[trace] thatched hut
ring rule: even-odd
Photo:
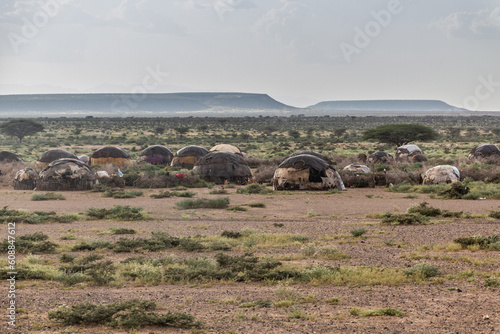
[[[0,163],[7,163],[22,162],[22,161],[16,154],[6,151],[0,151]]]
[[[214,182],[218,184],[222,184],[226,181],[239,184],[246,184],[248,180],[253,177],[251,171],[246,161],[241,155],[232,153],[215,151],[209,153],[198,160],[195,164],[194,169],[199,172],[202,177],[208,181]]]
[[[33,190],[36,186],[36,182],[38,177],[38,173],[31,168],[24,168],[26,169],[19,170],[16,174],[13,181],[14,185],[14,189],[19,190]]]
[[[386,152],[382,151],[378,151],[371,154],[368,158],[368,162],[374,164],[386,164],[394,162],[394,157],[390,154]]]
[[[366,187],[375,187],[375,181],[374,177],[371,172],[371,170],[368,166],[361,164],[349,164],[343,168],[340,174],[344,182],[347,187],[353,187],[357,188]]]
[[[91,162],[91,165],[102,165],[109,164],[121,166],[127,166],[132,165],[132,161],[130,155],[122,149],[117,147],[111,146],[107,146],[101,148],[97,150],[92,154],[90,158]]]
[[[242,154],[241,150],[237,147],[229,144],[220,144],[215,146],[210,149],[210,152],[214,152],[214,151],[231,153],[238,154]]]
[[[171,163],[171,166],[176,167],[180,167],[190,169],[192,169],[197,161],[204,156],[210,152],[208,150],[199,146],[191,145],[182,148],[178,150]]]
[[[78,157],[74,154],[70,152],[63,149],[50,149],[44,153],[37,159],[36,164],[38,168],[42,169],[46,167],[47,165],[56,160],[66,158],[74,159],[78,159]]]
[[[160,145],[153,145],[143,150],[140,154],[136,162],[146,162],[151,164],[170,165],[173,158],[173,154],[167,147]]]
[[[397,148],[395,156],[395,160],[398,162],[418,162],[427,161],[427,159],[420,148],[416,145],[410,144],[412,145],[404,145]]]
[[[454,183],[460,181],[460,173],[458,169],[454,166],[448,165],[438,165],[427,170],[423,178],[423,184],[435,184],[450,183]]]
[[[37,189],[40,190],[51,191],[74,190],[90,190],[96,182],[97,177],[93,170],[88,165],[77,159],[60,159],[52,162],[39,173],[37,184]]]
[[[473,148],[469,155],[469,159],[480,159],[487,158],[500,157],[500,150],[496,145],[492,144],[481,144]]]
[[[288,189],[292,190],[315,189],[331,189],[336,188],[343,191],[345,188],[341,178],[333,165],[322,159],[316,156],[307,154],[302,154],[290,157],[284,160],[275,171],[272,182],[274,190],[283,190]]]

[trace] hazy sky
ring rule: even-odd
[[[326,100],[387,99],[439,99],[451,104],[475,110],[500,110],[500,2],[491,0],[310,0],[304,1],[262,0],[2,0],[0,7],[0,94],[60,92],[131,92],[220,91],[266,93],[282,102],[298,106],[304,106]]]

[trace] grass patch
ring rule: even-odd
[[[481,236],[465,237],[458,238],[454,240],[455,243],[460,244],[462,248],[469,248],[472,246],[476,246],[480,249],[489,250],[500,250],[500,235],[496,234],[488,237]]]
[[[186,199],[176,203],[177,208],[180,210],[192,209],[203,208],[227,208],[230,202],[229,197],[223,197],[215,199]]]
[[[421,225],[426,223],[427,219],[423,216],[419,214],[410,213],[398,214],[386,213],[382,215],[382,219],[381,223],[391,225]]]
[[[430,265],[426,263],[420,263],[413,266],[413,267],[409,269],[404,271],[405,275],[412,276],[418,278],[425,278],[434,277],[439,275],[439,268],[435,266]]]
[[[228,194],[228,191],[224,189],[215,189],[211,191],[210,190],[209,194],[217,195],[222,194]]]
[[[395,308],[388,308],[368,309],[364,310],[359,308],[352,308],[349,312],[351,315],[364,317],[373,316],[396,316],[400,317],[405,315],[405,313]]]
[[[142,191],[132,190],[126,190],[119,188],[109,188],[104,191],[101,195],[102,197],[121,198],[135,198],[140,196],[144,196]]]
[[[273,190],[271,190],[262,185],[256,184],[251,184],[247,186],[242,188],[237,189],[237,193],[240,194],[261,194],[263,195],[273,193]]]
[[[195,192],[185,191],[179,192],[181,191],[164,191],[157,194],[153,194],[149,196],[152,198],[158,199],[160,198],[179,197],[190,198],[195,196],[196,194]]]
[[[144,220],[152,219],[146,215],[142,208],[137,207],[123,206],[117,205],[111,209],[104,209],[106,208],[99,209],[91,208],[83,213],[92,219],[96,219],[100,220],[102,219],[131,221]]]
[[[113,235],[120,234],[136,234],[136,230],[135,229],[119,228],[110,228],[111,232],[109,232]]]
[[[34,194],[31,196],[31,200],[34,201],[53,200],[66,200],[66,199],[63,195],[58,193],[48,192],[49,193],[39,194]]]
[[[135,299],[106,305],[98,305],[87,302],[74,305],[70,307],[62,307],[50,310],[48,314],[49,319],[68,325],[76,325],[80,324],[87,325],[104,325],[114,327],[137,328],[150,325],[153,326],[162,326],[186,328],[200,327],[200,322],[195,322],[193,316],[182,313],[178,313],[168,312],[164,314],[160,314],[153,312],[156,308],[156,303],[152,301],[142,301]]]
[[[500,219],[500,211],[491,211],[489,215],[489,217],[497,219]]]
[[[7,206],[4,206],[0,211],[0,223],[10,223],[8,222],[21,223],[33,224],[48,223],[52,222],[59,223],[70,223],[79,219],[81,217],[77,214],[71,213],[67,214],[57,215],[55,211],[39,211],[29,212],[22,210],[9,210]]]
[[[251,202],[247,204],[247,206],[257,208],[264,208],[267,206],[263,203],[253,202]]]

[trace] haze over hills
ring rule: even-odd
[[[185,93],[131,94],[116,93],[60,94],[0,95],[0,117],[81,117],[90,116],[113,117],[127,117],[132,116],[143,117],[184,116],[243,116],[266,115],[281,116],[302,115],[416,115],[420,114],[447,115],[457,113],[471,113],[469,110],[455,107],[438,100],[370,100],[348,101],[324,101],[306,108],[298,108],[284,104],[265,94],[239,93],[218,93],[193,92]]]
[[[371,112],[398,113],[421,112],[419,113],[438,112],[467,112],[469,110],[452,106],[442,101],[436,100],[354,100],[352,101],[325,101],[308,107],[309,109],[327,111]]]

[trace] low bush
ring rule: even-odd
[[[177,208],[180,210],[192,209],[203,208],[227,208],[230,202],[229,197],[222,197],[214,199],[186,199],[176,203]]]
[[[105,325],[113,327],[138,328],[144,326],[166,326],[182,328],[187,328],[200,327],[200,322],[195,322],[193,316],[182,313],[178,313],[168,312],[164,314],[158,314],[153,312],[156,308],[156,303],[152,301],[142,301],[134,299],[105,305],[98,305],[87,302],[74,305],[70,307],[62,307],[50,310],[48,314],[49,319],[63,323],[65,325],[76,325],[80,324],[87,325]]]
[[[72,247],[71,251],[93,251],[97,249],[110,248],[112,248],[112,244],[110,242],[97,240],[98,241],[86,242],[82,242]]]
[[[355,237],[360,237],[368,232],[367,231],[365,228],[361,228],[357,229],[354,229],[349,232]]]
[[[351,315],[358,316],[366,317],[371,316],[403,316],[406,314],[405,313],[395,308],[385,308],[373,309],[363,310],[359,308],[352,308],[349,312]]]
[[[237,193],[240,194],[266,194],[273,193],[273,190],[271,190],[262,185],[256,184],[251,184],[247,186],[242,188],[237,189]]]
[[[196,193],[188,191],[181,192],[177,191],[171,191],[173,192],[166,191],[164,191],[157,194],[153,194],[149,196],[152,198],[158,199],[160,198],[179,197],[186,197],[190,198],[195,196],[197,194]]]
[[[491,211],[489,215],[489,217],[497,219],[500,219],[500,211]]]
[[[10,243],[8,239],[4,239],[0,244],[0,251],[5,253],[9,250],[9,246],[15,245],[16,252],[23,253],[51,253],[55,250],[58,245],[54,243],[47,240],[49,237],[41,232],[35,232],[35,233],[23,235],[23,236],[16,237],[14,245],[12,241]]]
[[[439,275],[439,268],[435,266],[427,264],[428,263],[420,263],[413,266],[413,267],[409,269],[404,271],[404,273],[408,276],[413,276],[419,278],[424,278],[433,277]]]
[[[454,242],[460,244],[462,248],[466,248],[469,246],[478,245],[480,249],[493,250],[500,250],[500,234],[495,234],[488,237],[481,236],[465,237],[454,239]]]
[[[267,206],[264,203],[252,202],[248,203],[247,206],[251,207],[260,208],[264,208]]]
[[[31,200],[34,201],[53,200],[66,200],[66,198],[61,194],[49,192],[48,193],[40,194],[34,194],[31,196]]]
[[[102,219],[123,220],[127,221],[146,220],[151,219],[145,213],[142,208],[136,207],[122,206],[117,205],[111,209],[104,209],[106,208],[99,209],[91,208],[84,212],[84,214],[93,219]]]
[[[221,234],[222,237],[230,238],[235,239],[241,238],[242,236],[243,235],[239,232],[229,231],[223,231]]]
[[[381,222],[382,224],[401,225],[420,225],[425,223],[426,221],[422,215],[412,213],[398,214],[386,213],[381,217],[383,217]]]
[[[79,219],[79,215],[71,213],[58,216],[55,211],[39,211],[29,212],[22,210],[10,210],[5,205],[0,211],[0,223],[12,222],[19,223],[35,224],[55,222],[58,223],[70,223]]]
[[[233,206],[235,207],[231,207],[227,208],[227,210],[234,211],[248,211],[248,208],[247,208],[243,206]]]
[[[144,196],[142,191],[132,190],[126,190],[119,188],[109,188],[103,192],[101,196],[103,197],[122,198],[135,198],[140,196]]]
[[[136,230],[135,229],[119,228],[111,228],[111,234],[115,235],[118,234],[136,234]]]

